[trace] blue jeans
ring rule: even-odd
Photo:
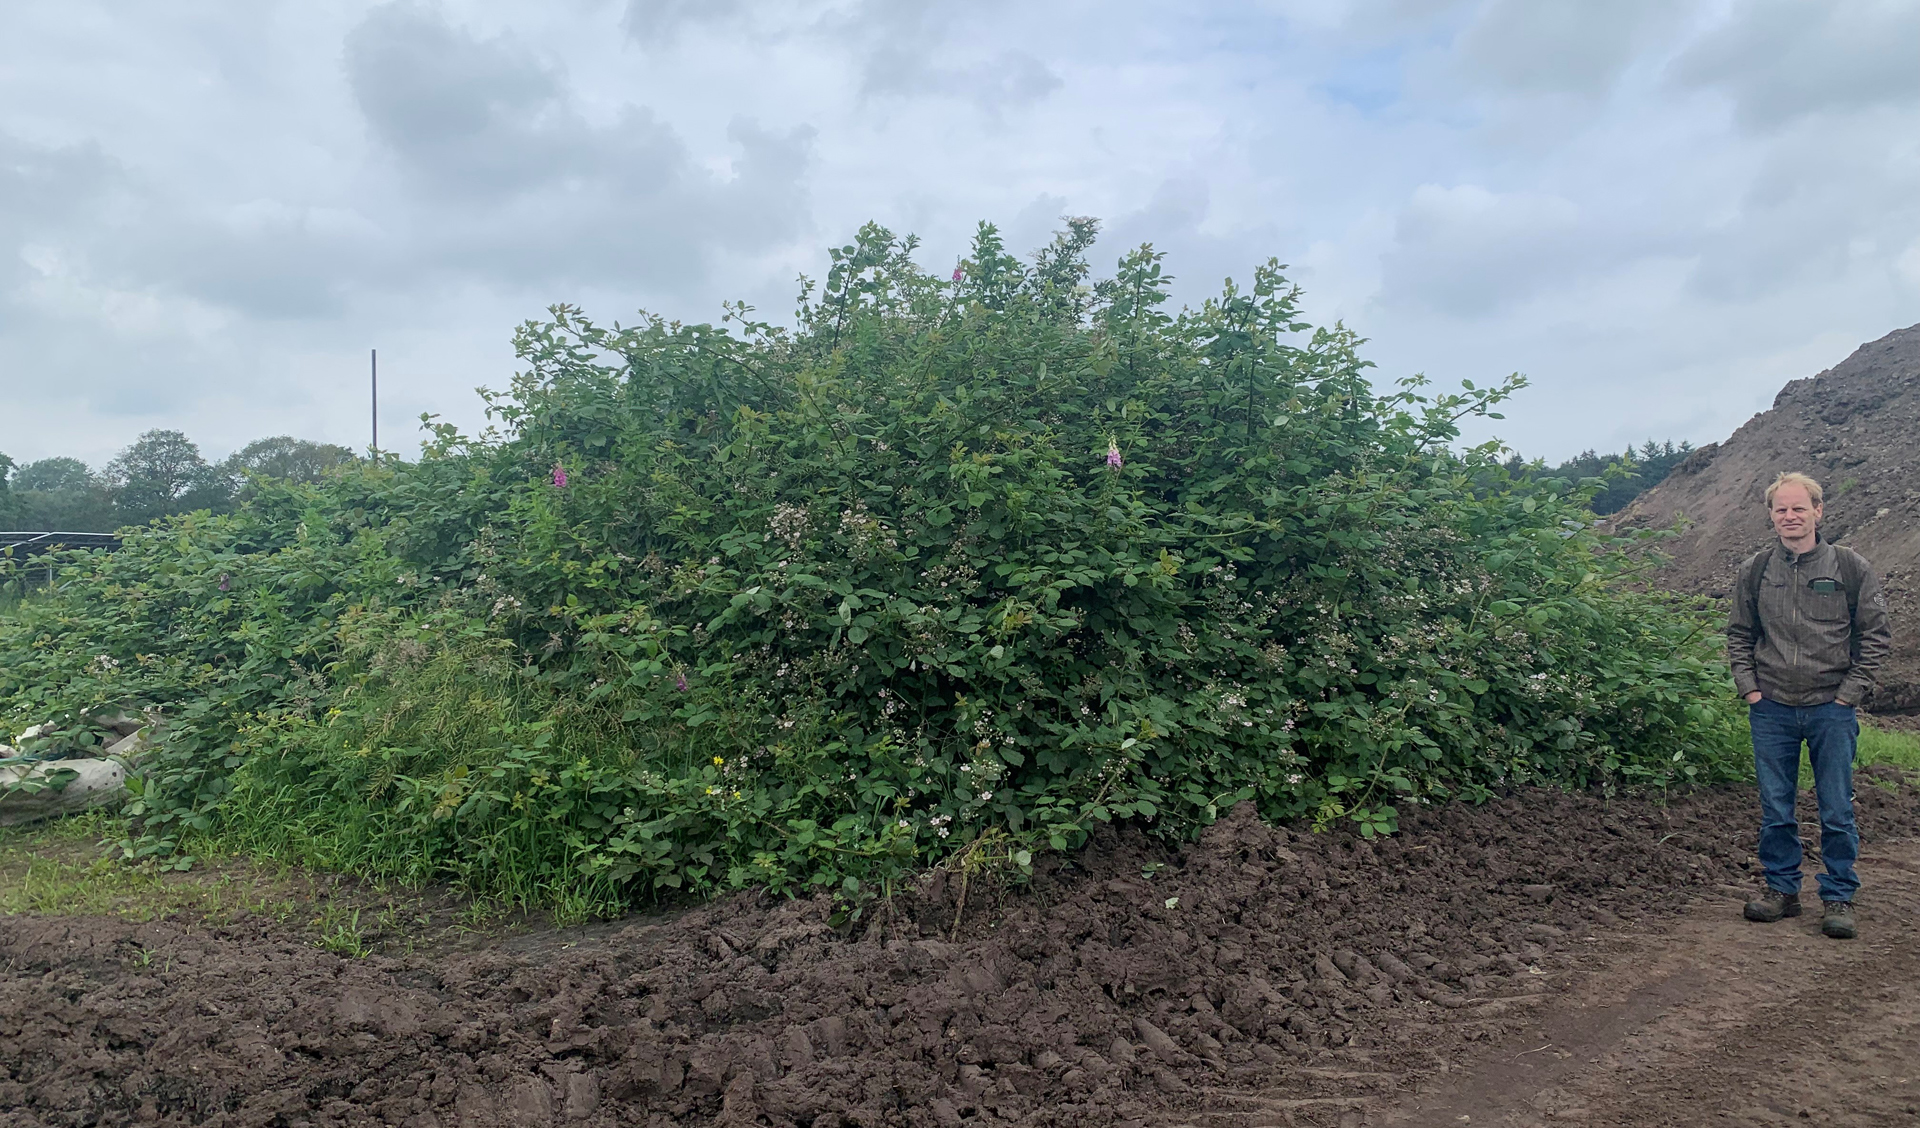
[[[1854,708],[1834,703],[1797,707],[1764,699],[1750,706],[1750,722],[1762,816],[1758,853],[1768,888],[1789,894],[1800,892],[1802,849],[1795,815],[1801,744],[1806,743],[1813,773],[1821,826],[1821,853],[1826,872],[1817,878],[1822,901],[1852,901],[1859,885],[1854,868],[1858,852],[1858,835],[1854,819],[1852,773],[1859,727]]]

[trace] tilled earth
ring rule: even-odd
[[[1718,789],[1658,803],[1528,791],[1482,805],[1416,809],[1387,841],[1268,827],[1241,809],[1180,853],[1128,834],[1104,838],[1019,891],[960,900],[959,882],[937,875],[874,910],[854,936],[829,928],[829,904],[742,896],[678,914],[520,937],[485,948],[348,959],[323,952],[269,920],[129,922],[94,917],[0,917],[0,1124],[416,1125],[1105,1125],[1620,1124],[1920,1122],[1920,792],[1862,775],[1862,940],[1848,945],[1819,938],[1816,914],[1765,928],[1738,921],[1738,899],[1750,890],[1756,801],[1748,789]]]

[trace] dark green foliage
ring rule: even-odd
[[[119,524],[106,483],[77,458],[54,457],[27,464],[14,471],[9,485],[13,503],[4,523],[8,529],[31,529],[94,532],[113,531]]]
[[[54,457],[31,463],[17,469],[12,475],[11,488],[20,493],[34,492],[45,493],[85,490],[99,484],[87,465],[76,458]]]
[[[232,484],[201,456],[198,446],[179,431],[159,429],[146,432],[108,464],[104,475],[112,491],[115,510],[125,523],[138,524],[172,513],[222,506],[232,494]]]
[[[1661,483],[1695,448],[1686,440],[1676,446],[1671,440],[1661,444],[1649,438],[1637,451],[1630,447],[1618,455],[1598,455],[1591,449],[1554,467],[1536,466],[1530,470],[1535,477],[1565,479],[1576,482],[1600,478],[1600,483],[1590,502],[1594,514],[1605,516],[1620,511],[1641,493]],[[1517,472],[1522,468],[1513,464],[1510,468]]]
[[[95,475],[83,461],[66,457],[46,458],[0,476],[0,529],[106,532],[167,516],[199,510],[224,513],[251,491],[250,480],[267,478],[314,483],[351,465],[357,457],[345,447],[282,436],[256,440],[218,464],[207,463],[194,442],[178,431],[148,431],[111,461],[103,474]]]
[[[20,512],[19,504],[11,488],[11,481],[15,468],[15,462],[8,456],[0,452],[0,526],[11,527]]]
[[[356,457],[350,449],[336,444],[318,443],[282,435],[253,441],[229,457],[219,469],[235,488],[242,487],[248,476],[284,479],[308,483],[317,483],[355,461]]]
[[[1397,804],[1481,797],[1508,783],[1659,787],[1740,771],[1739,735],[1705,613],[1618,582],[1636,565],[1592,526],[1586,487],[1506,473],[1495,446],[1455,452],[1458,419],[1489,410],[1521,383],[1423,399],[1415,382],[1378,394],[1346,330],[1308,328],[1276,263],[1197,310],[1168,314],[1159,254],[1143,247],[1091,285],[1083,256],[1095,225],[1077,219],[1029,268],[986,225],[952,281],[915,268],[911,243],[870,224],[804,295],[791,332],[732,307],[721,325],[598,326],[564,305],[516,336],[526,370],[488,402],[505,433],[473,440],[438,426],[422,460],[264,488],[229,517],[176,519],[113,556],[72,560],[59,598],[29,601],[0,627],[0,709],[14,719],[147,700],[175,710],[174,736],[146,774],[130,852],[179,855],[198,832],[372,873],[449,879],[525,901],[604,910],[659,891],[833,883],[856,906],[877,882],[971,842],[1002,843],[1011,862],[1080,843],[1093,823],[1126,818],[1183,837],[1249,797],[1270,817],[1353,821],[1365,834],[1392,830]]]

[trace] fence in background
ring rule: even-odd
[[[19,561],[64,549],[101,549],[112,551],[121,546],[121,538],[118,534],[104,533],[48,531],[0,531],[0,557]],[[48,560],[41,582],[51,583],[53,575],[53,564]],[[35,569],[23,569],[22,576],[31,582]]]

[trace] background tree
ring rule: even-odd
[[[48,531],[104,532],[174,514],[203,509],[224,513],[253,493],[249,479],[272,479],[314,484],[358,460],[350,448],[283,435],[256,440],[217,464],[210,464],[192,441],[179,431],[151,430],[122,452],[98,475],[84,461],[69,457],[51,457],[21,466],[0,454],[0,528]]]
[[[13,478],[13,489],[22,492],[55,493],[87,490],[99,484],[89,467],[78,459],[66,457],[54,457],[27,464],[16,471]]]
[[[1675,443],[1670,440],[1662,443],[1649,439],[1637,450],[1631,447],[1617,455],[1600,455],[1590,449],[1558,466],[1540,470],[1540,476],[1578,480],[1582,478],[1608,478],[1607,486],[1592,497],[1591,508],[1596,515],[1607,515],[1621,510],[1641,493],[1659,483],[1695,449],[1690,442]],[[1609,477],[1607,472],[1614,467],[1623,472]]]
[[[357,458],[351,449],[336,444],[322,443],[281,435],[253,441],[229,457],[220,468],[239,484],[248,475],[286,479],[312,484],[322,481],[329,472],[354,462]]]
[[[11,482],[14,507],[9,525],[22,529],[91,532],[110,532],[120,524],[104,482],[82,461],[67,457],[54,457],[23,465],[13,472]]]
[[[142,523],[172,513],[220,506],[231,498],[233,483],[205,460],[196,444],[180,431],[157,429],[146,432],[108,464],[105,474],[113,494],[114,507],[126,524]]]
[[[18,504],[10,488],[10,479],[15,467],[13,460],[4,453],[0,453],[0,527],[12,527],[16,525],[20,514]]]

